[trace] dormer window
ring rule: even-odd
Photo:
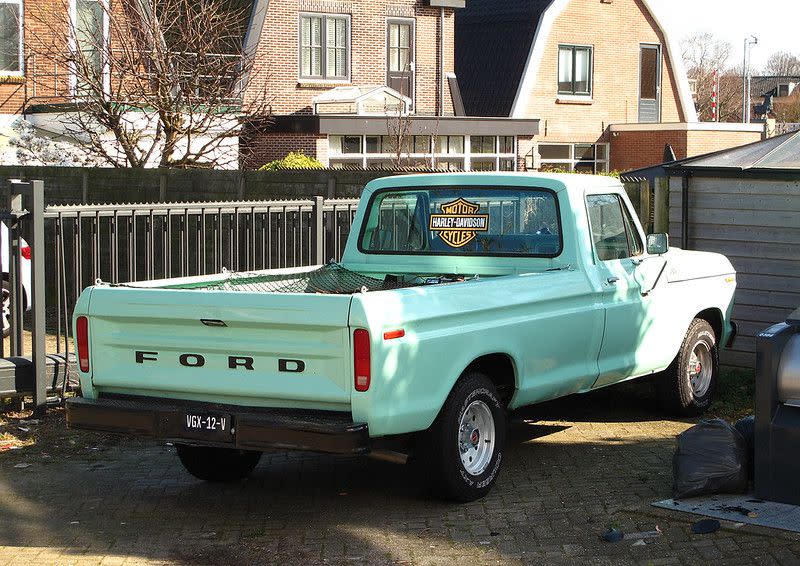
[[[559,45],[558,60],[558,94],[565,95],[591,96],[592,90],[592,46]]]

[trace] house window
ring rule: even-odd
[[[324,79],[329,80],[342,79],[347,80],[349,73],[349,16],[319,15],[301,15],[300,20],[300,42],[299,57],[300,77],[308,79]]]
[[[437,136],[436,141],[436,152],[439,154],[460,154],[464,153],[464,136]]]
[[[72,21],[74,37],[74,49],[78,51],[80,64],[74,75],[74,81],[75,91],[78,96],[88,95],[93,89],[92,85],[100,84],[107,88],[107,71],[105,67],[106,55],[108,48],[108,25],[106,13],[106,7],[103,0],[74,0],[72,7]]]
[[[591,96],[592,47],[586,46],[578,46],[560,45],[558,59],[558,94]]]
[[[609,144],[576,143],[578,144],[538,144],[538,150],[541,161],[541,171],[573,171],[583,173],[592,173],[609,172]],[[526,157],[527,167],[532,168],[532,161]]]
[[[495,144],[497,138],[494,136],[471,136],[471,148],[473,153],[484,154],[492,154],[496,152]]]
[[[516,171],[516,140],[514,136],[480,136],[446,135],[433,137],[426,135],[364,135],[329,135],[329,163],[331,167],[350,167],[357,166],[373,168],[416,167],[421,169],[491,171]]]
[[[401,72],[410,70],[411,56],[411,23],[396,22],[389,24],[388,35],[388,44],[389,70],[395,72]]]
[[[22,70],[21,0],[0,0],[0,73],[7,75],[20,75]]]

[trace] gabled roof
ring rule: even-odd
[[[760,98],[769,94],[773,96],[777,96],[777,88],[779,84],[800,83],[800,76],[780,76],[775,75],[771,76],[751,76],[751,86],[750,90],[752,98]]]
[[[755,171],[784,171],[793,170],[800,174],[800,130],[777,136],[742,146],[685,159],[667,166],[668,169],[710,169],[754,172]]]
[[[515,97],[524,71],[534,36],[540,19],[553,0],[469,0],[464,9],[456,11],[455,30],[455,65],[466,113],[475,116],[510,116]]]
[[[655,178],[667,176],[679,176],[687,172],[695,174],[709,174],[713,175],[758,178],[780,177],[788,175],[796,179],[800,174],[800,131],[795,131],[736,147],[624,172],[620,176],[621,182],[640,182],[646,180],[653,182]]]
[[[553,23],[571,0],[469,0],[465,8],[456,12],[455,65],[467,115],[525,117],[527,105]],[[697,115],[679,48],[670,38],[650,6],[650,0],[642,0],[642,4],[652,17],[665,39],[665,52],[676,79],[681,108],[686,122],[697,122]]]

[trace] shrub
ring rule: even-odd
[[[301,151],[289,152],[284,158],[272,161],[262,166],[259,170],[264,171],[272,171],[284,169],[323,169],[322,163],[313,157],[307,156]]]

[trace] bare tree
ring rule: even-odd
[[[731,48],[730,43],[720,40],[710,33],[696,33],[686,38],[682,43],[683,57],[689,78],[696,82],[696,106],[699,119],[703,121],[712,120],[712,93],[714,89],[714,73],[718,74],[719,86],[717,94],[717,104],[718,120],[724,122],[741,120],[742,88],[742,73],[740,68],[729,67]]]
[[[785,51],[774,52],[768,59],[765,68],[765,74],[777,76],[796,76],[800,75],[800,57]]]
[[[248,3],[237,0],[82,0],[71,11],[70,0],[54,0],[33,11],[29,35],[30,54],[36,59],[37,75],[51,66],[55,71],[50,79],[37,78],[36,92],[68,103],[58,117],[64,133],[79,141],[109,165],[120,167],[211,167],[236,155],[236,142],[245,116],[263,124],[270,115],[269,97],[254,86],[256,75],[252,53],[244,53],[243,38],[249,15]]]
[[[800,123],[800,92],[797,92],[784,99],[775,102],[774,113],[777,123]]]

